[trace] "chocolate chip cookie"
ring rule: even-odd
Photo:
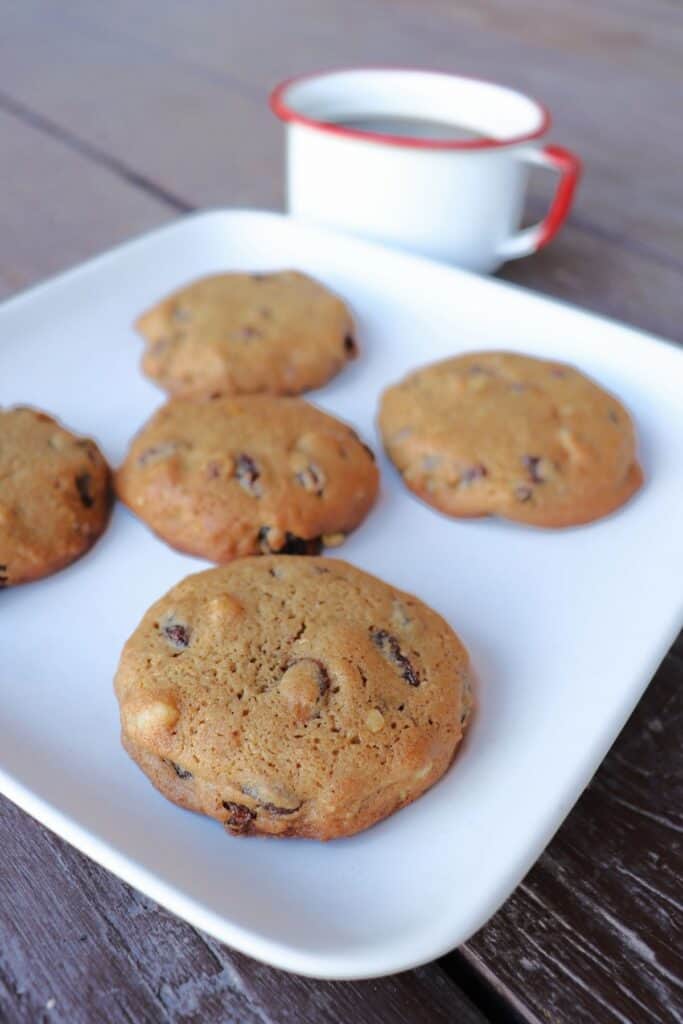
[[[455,517],[494,515],[542,527],[564,527],[596,520],[622,506],[641,485],[643,477],[636,455],[636,436],[630,416],[619,401],[571,365],[505,352],[473,352],[419,369],[383,394],[379,420],[386,451],[401,473],[407,486],[435,508]]]
[[[105,528],[110,510],[110,475],[108,467],[96,444],[92,440],[72,434],[49,415],[34,409],[19,407],[0,411],[0,588],[44,577],[69,564],[90,548]]]
[[[176,291],[142,315],[135,324],[147,343],[142,363],[143,371],[169,393],[183,395],[217,391],[227,395],[253,393],[296,394],[322,385],[342,369],[357,352],[351,315],[342,300],[312,278],[294,271],[274,273],[229,273],[206,277]]]
[[[301,399],[261,395],[240,397],[174,398],[161,408],[135,438],[115,483],[121,499],[163,539],[180,550],[221,563],[240,556],[269,552],[316,553],[324,546],[335,546],[366,517],[378,493],[378,474],[373,455],[349,427]]]
[[[271,556],[244,559],[188,577],[152,606],[124,647],[115,682],[121,715],[123,746],[164,796],[186,808],[217,818],[232,835],[259,833],[327,839],[350,835],[366,828],[419,797],[447,771],[462,736],[471,703],[467,652],[449,625],[424,603],[341,561],[325,558]]]

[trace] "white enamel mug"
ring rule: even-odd
[[[550,114],[539,103],[514,90],[492,83],[440,72],[391,68],[335,71],[289,79],[271,93],[271,110],[287,124],[288,207],[291,214],[481,272],[492,272],[505,261],[536,252],[556,234],[567,215],[580,173],[580,160],[567,149],[541,143],[550,126]],[[396,118],[446,122],[477,135],[471,138],[436,139],[370,132],[339,123],[363,118]],[[520,231],[529,165],[541,165],[560,175],[549,213],[541,222]]]

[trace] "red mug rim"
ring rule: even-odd
[[[390,66],[350,67],[333,69],[290,77],[277,85],[270,94],[269,103],[272,112],[283,121],[302,125],[337,136],[359,139],[364,141],[407,148],[437,150],[471,150],[494,149],[517,145],[539,138],[547,132],[551,125],[551,115],[546,106],[534,98],[517,90],[486,79],[427,68]],[[286,103],[285,94],[290,88],[305,82],[347,72],[364,72],[368,71],[411,72],[435,74],[493,86],[513,92],[534,104],[540,113],[540,123],[538,129],[502,140],[489,138],[437,140],[364,131],[339,124],[316,119],[300,113]]]

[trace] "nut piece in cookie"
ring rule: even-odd
[[[339,560],[278,555],[246,558],[186,578],[151,607],[125,646],[115,681],[125,748],[158,789],[177,804],[217,819],[232,836],[262,834],[330,839],[360,832],[418,797],[447,771],[462,737],[471,706],[470,677],[467,653],[451,627],[424,603]]]
[[[294,270],[263,274],[228,273],[202,278],[173,293],[140,316],[135,325],[147,343],[142,362],[143,372],[171,394],[180,395],[217,392],[225,394],[296,394],[323,385],[358,354],[351,314],[341,299],[315,280]]]

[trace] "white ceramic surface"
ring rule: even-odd
[[[114,464],[122,458],[128,439],[163,397],[138,371],[141,343],[130,327],[135,315],[170,289],[199,275],[225,269],[298,267],[315,274],[349,299],[357,316],[361,357],[312,399],[349,420],[379,449],[373,422],[379,390],[415,365],[470,348],[501,346],[574,361],[620,395],[634,413],[640,433],[647,485],[627,507],[607,520],[580,528],[546,533],[497,521],[447,521],[406,492],[384,457],[382,498],[369,519],[337,554],[424,598],[451,621],[469,647],[479,679],[479,709],[463,750],[444,779],[418,802],[354,839],[331,842],[230,838],[217,824],[175,808],[156,792],[119,746],[117,712],[111,684],[121,646],[151,601],[202,563],[169,550],[119,505],[109,531],[87,557],[47,580],[0,593],[0,788],[10,799],[160,903],[244,952],[289,970],[324,977],[360,977],[392,972],[427,961],[467,939],[497,909],[541,852],[596,769],[673,639],[681,618],[683,470],[683,353],[644,334],[509,286],[264,213],[216,212],[191,217],[113,251],[6,304],[0,311],[0,404],[32,403],[58,414],[71,427],[95,435]]]
[[[390,68],[329,72],[290,80],[277,88],[270,99],[273,111],[287,123],[287,190],[289,211],[300,219],[326,225],[480,272],[491,272],[507,260],[533,253],[553,237],[567,214],[579,171],[579,162],[570,152],[539,142],[550,126],[549,113],[537,102],[513,90],[491,83],[438,72]],[[433,119],[481,133],[475,141],[431,141],[349,131],[337,123],[345,119],[370,115]],[[560,186],[547,218],[530,228],[519,231],[530,164],[541,165],[560,174]]]

